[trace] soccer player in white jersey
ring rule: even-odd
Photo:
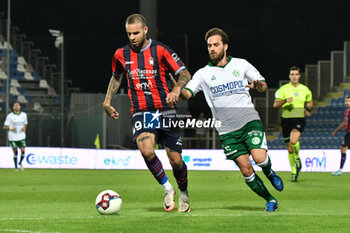
[[[9,143],[14,153],[14,161],[16,172],[18,169],[17,161],[18,159],[18,147],[19,147],[21,151],[21,155],[19,163],[20,168],[23,172],[24,169],[22,163],[23,160],[25,156],[26,138],[26,131],[28,123],[27,119],[27,115],[26,113],[21,111],[21,106],[19,102],[15,102],[13,106],[13,112],[9,113],[6,118],[3,128],[8,131],[8,135]]]
[[[182,91],[182,97],[187,99],[193,96],[200,91],[203,91],[207,102],[212,112],[213,118],[221,122],[221,127],[216,128],[219,134],[223,149],[227,159],[232,160],[237,164],[247,184],[253,191],[266,200],[266,211],[275,211],[278,207],[278,203],[275,197],[272,196],[265,186],[263,182],[255,172],[251,164],[249,156],[251,154],[256,164],[262,168],[263,172],[277,191],[283,191],[283,183],[281,179],[271,168],[271,161],[267,153],[267,146],[264,128],[259,116],[253,105],[249,91],[250,88],[254,88],[261,92],[266,91],[267,87],[265,80],[255,68],[250,63],[243,59],[235,58],[226,55],[228,47],[229,39],[226,33],[222,30],[218,28],[213,28],[208,31],[205,36],[207,47],[209,53],[210,61],[206,66],[197,71],[191,80]]]

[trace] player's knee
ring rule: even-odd
[[[251,166],[247,167],[245,167],[241,169],[241,172],[244,177],[248,177],[252,175],[254,172],[253,167]]]
[[[298,143],[299,139],[299,137],[294,137],[296,138],[292,137],[290,139],[290,144],[293,146]]]
[[[169,158],[169,161],[172,167],[176,169],[181,169],[182,165],[183,165],[183,161],[181,156],[179,157],[175,157]]]
[[[142,148],[144,149],[140,149],[140,151],[142,155],[145,159],[150,160],[154,158],[155,154],[154,150],[149,148]]]

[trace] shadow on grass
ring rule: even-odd
[[[253,211],[259,211],[264,210],[264,207],[259,207],[243,206],[229,206],[227,207],[223,207],[223,209],[234,210],[238,210]]]
[[[159,207],[150,207],[152,208],[148,208],[147,211],[154,212],[166,212],[163,208]],[[174,210],[175,212],[175,209]]]
[[[194,209],[192,209],[192,211],[199,210],[214,210],[212,209],[221,210],[230,210],[247,211],[260,211],[264,210],[264,208],[263,206],[259,207],[243,206],[228,206],[226,207],[219,208],[205,207],[197,207]],[[154,212],[165,212],[163,208],[151,207],[153,208],[148,208],[147,211]],[[173,209],[175,210],[171,212],[177,212],[177,209]]]

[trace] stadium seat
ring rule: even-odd
[[[34,79],[41,80],[41,77],[38,72],[33,72],[32,77],[33,75]]]
[[[17,64],[17,67],[16,67],[18,71],[23,73],[26,72],[26,69],[24,65],[22,64]]]
[[[17,96],[20,95],[20,94],[16,87],[10,87],[10,94],[13,95]]]
[[[17,60],[18,64],[27,65],[27,64],[24,57],[20,56],[18,56]]]
[[[30,72],[25,72],[24,75],[24,79],[29,80],[34,80],[34,78]]]
[[[10,85],[14,87],[21,87],[21,85],[17,82],[19,81],[15,79],[11,79]]]
[[[39,86],[42,88],[49,88],[50,87],[45,79],[41,79],[39,83]]]
[[[17,101],[23,104],[28,103],[28,100],[24,97],[26,96],[20,95],[17,97]]]
[[[4,71],[0,71],[0,79],[5,79],[3,80],[7,79],[7,76],[5,72]]]
[[[10,49],[12,49],[12,45],[9,43],[5,41],[4,42],[0,42],[0,49],[4,51],[6,51],[9,44]]]

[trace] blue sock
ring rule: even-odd
[[[341,156],[341,161],[340,168],[343,169],[346,159],[346,153],[342,153]]]
[[[182,191],[186,191],[187,189],[188,182],[187,175],[187,166],[184,161],[183,164],[183,166],[178,170],[173,169],[174,178],[175,176],[178,186],[178,188]]]
[[[167,182],[168,180],[168,179],[165,173],[161,162],[155,154],[155,157],[151,160],[149,161],[145,160],[146,164],[148,168],[151,172],[155,178],[161,185]]]

